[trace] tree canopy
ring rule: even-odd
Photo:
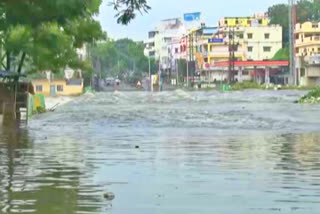
[[[129,39],[121,39],[115,41],[111,39],[107,39],[106,41],[98,43],[92,50],[92,59],[95,65],[95,70],[99,72],[102,77],[118,77],[122,80],[129,82],[131,82],[137,79],[141,79],[144,74],[148,74],[149,68],[149,62],[148,58],[144,54],[144,46],[143,42],[135,42]],[[152,73],[156,72],[156,67],[154,59],[150,59],[151,65],[151,69]]]
[[[19,72],[26,70],[30,72],[44,71],[48,71],[58,72],[68,66],[75,69],[88,67],[88,63],[80,60],[77,54],[77,48],[81,48],[85,44],[89,44],[99,40],[105,39],[105,35],[102,30],[99,22],[93,18],[98,14],[102,0],[28,0],[19,1],[2,0],[0,4],[0,39],[3,53],[1,53],[1,67],[7,70],[15,70]],[[119,11],[118,18],[118,23],[128,24],[135,16],[136,11],[147,11],[149,8],[144,0],[134,0],[126,1],[120,0],[115,2],[115,9]]]

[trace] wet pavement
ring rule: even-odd
[[[192,214],[196,213],[203,214],[215,213],[224,214],[258,214],[277,213],[316,214],[320,213],[320,105],[301,105],[292,103],[306,92],[292,91],[251,91],[224,93],[214,92],[187,92],[178,90],[176,91],[151,94],[146,92],[124,92],[87,94],[59,108],[53,113],[44,114],[33,119],[27,128],[0,127],[0,213],[12,213],[67,214],[74,213],[149,214],[157,213]],[[102,196],[107,192],[115,193],[115,200],[109,201]]]

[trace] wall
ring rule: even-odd
[[[55,87],[56,95],[61,96],[72,96],[79,95],[83,93],[83,87],[84,89],[83,80],[81,79],[76,81],[81,81],[81,85],[69,85],[66,80],[52,80],[50,83],[48,80],[44,79],[42,80],[33,80],[32,83],[35,89],[36,94],[42,94],[46,96],[50,96],[50,86],[54,85]],[[38,85],[42,85],[42,91],[38,91],[36,90]],[[63,91],[58,91],[58,86],[63,86]]]
[[[249,27],[245,29],[244,37],[247,48],[250,47],[254,48],[253,49],[251,53],[247,51],[247,59],[250,60],[259,60],[272,59],[277,52],[282,48],[282,27],[278,26],[267,26],[265,27]],[[268,52],[264,51],[264,47],[271,47],[271,48],[270,52]],[[252,34],[252,39],[248,39],[248,34]],[[265,34],[269,34],[269,39],[265,39]]]

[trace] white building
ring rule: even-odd
[[[88,60],[89,56],[88,51],[88,49],[86,45],[85,44],[82,48],[78,49],[77,50],[78,57],[80,61],[83,61]],[[82,71],[80,70],[74,70],[68,67],[64,70],[65,76],[66,79],[70,79],[74,77],[76,73],[78,73],[78,77],[81,78],[82,78]]]

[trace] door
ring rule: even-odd
[[[56,96],[56,86],[55,85],[51,85],[50,88],[50,96]]]

